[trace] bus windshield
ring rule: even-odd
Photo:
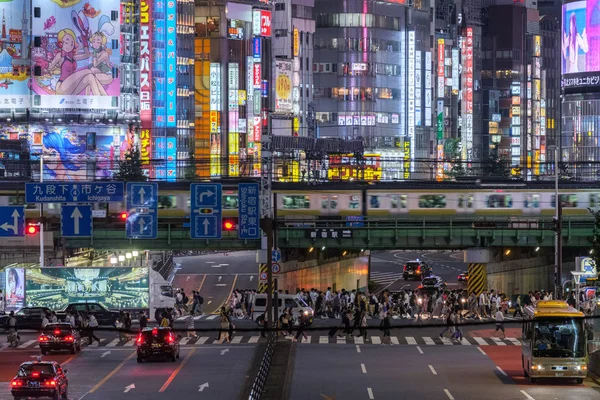
[[[585,335],[582,318],[568,318],[558,319],[554,318],[552,319],[543,319],[534,321],[534,336],[533,357],[578,358],[585,357]]]

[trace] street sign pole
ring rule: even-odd
[[[44,250],[44,227],[43,208],[43,204],[40,204],[40,218],[39,227],[40,259],[40,268],[44,268],[45,264],[44,261],[45,257]],[[40,180],[39,178],[40,183],[43,183],[43,151],[40,155]]]

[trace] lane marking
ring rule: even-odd
[[[437,373],[433,366],[432,365],[428,365],[429,368],[433,374],[433,375],[437,375]]]
[[[479,337],[474,337],[473,339],[480,345],[488,345],[488,344],[483,338]]]
[[[449,399],[450,400],[454,400],[454,398],[448,389],[444,389],[445,394],[446,394]]]
[[[496,366],[496,368],[502,375],[506,377],[507,376],[508,376],[506,372],[505,372],[498,366]]]
[[[367,389],[368,395],[370,400],[374,400],[375,399],[373,393],[372,389],[369,386]]]
[[[420,346],[418,346],[416,347],[420,354],[424,354],[424,353]]]
[[[363,363],[361,363],[361,369],[363,374],[366,374],[367,373],[365,364]]]
[[[521,393],[529,400],[536,400],[526,392],[524,390],[520,390]]]
[[[229,293],[225,299],[223,301],[212,313],[218,313],[221,308],[231,297],[233,291],[235,287],[238,277],[237,273],[234,277],[233,284],[232,282],[231,287]]]
[[[483,355],[487,356],[487,355],[481,347],[477,347],[477,348]]]
[[[248,341],[248,343],[257,343],[259,340],[260,336],[251,336]]]
[[[492,339],[496,345],[501,346],[506,346],[506,342],[505,344],[501,339],[496,337],[492,337]]]
[[[423,339],[427,345],[435,345],[435,343],[432,339],[431,337],[423,337]]]
[[[131,359],[136,355],[136,352],[133,352],[114,369],[92,388],[88,393],[93,393],[97,390],[105,383],[114,375]]]
[[[181,344],[179,345],[186,345],[188,343],[191,338],[192,337],[189,336],[182,338],[179,343]]]
[[[397,337],[396,336],[392,336],[391,339],[391,343],[397,345],[399,344],[399,341]]]
[[[69,357],[68,359],[61,363],[59,364],[63,366],[71,362],[74,358],[80,354],[82,353],[80,352],[76,354]]]
[[[463,345],[467,345],[470,346],[471,344],[464,336],[461,340],[461,344]]]
[[[215,286],[220,287],[224,287],[228,285],[226,284],[222,284],[218,283],[220,284],[215,284]]]
[[[356,349],[357,353],[361,353],[361,350],[359,345],[356,345]]]
[[[417,343],[414,337],[405,337],[407,342],[407,344],[412,345],[416,345]]]
[[[196,350],[197,349],[192,349],[186,356],[184,359],[163,385],[159,390],[159,392],[164,392],[168,387],[190,358]]]

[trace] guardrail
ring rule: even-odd
[[[264,390],[268,375],[271,364],[272,358],[277,340],[277,332],[272,332],[267,343],[267,346],[257,374],[253,383],[248,400],[260,400]]]

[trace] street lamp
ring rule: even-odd
[[[110,259],[110,263],[113,265],[117,264],[117,258],[115,257],[111,257]]]
[[[562,288],[562,235],[561,223],[560,219],[561,217],[560,206],[561,208],[559,193],[559,161],[560,153],[558,144],[557,145],[549,146],[549,150],[554,150],[554,158],[555,186],[554,190],[555,198],[555,232],[556,230],[555,239],[555,292],[558,298],[560,298],[560,291]]]
[[[122,264],[125,260],[125,256],[123,255],[119,255],[118,258],[119,262]]]
[[[136,250],[132,251],[133,258],[134,257],[138,257],[139,253],[137,250]]]
[[[132,258],[132,254],[131,252],[127,252],[125,256],[128,260]]]

